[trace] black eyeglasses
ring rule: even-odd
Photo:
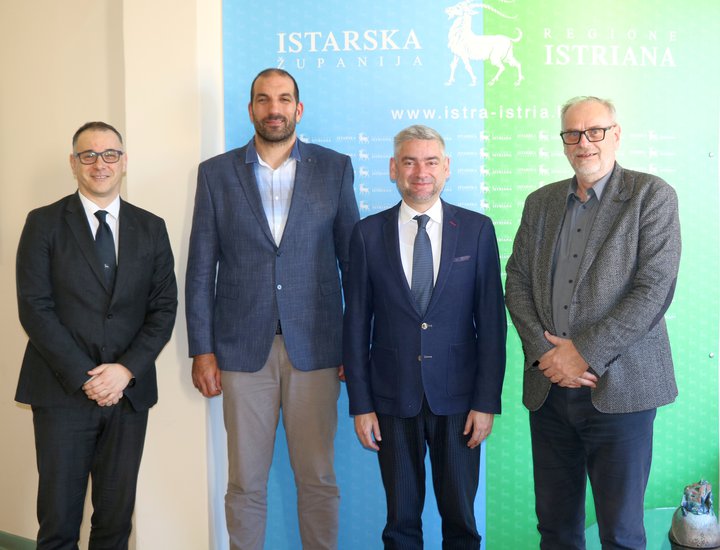
[[[112,149],[107,149],[107,150],[100,152],[89,150],[74,154],[75,157],[79,159],[80,163],[87,165],[91,165],[96,163],[98,157],[102,157],[104,162],[112,164],[118,162],[123,154],[123,151]]]
[[[606,135],[606,132],[616,126],[615,124],[602,128],[592,128],[582,131],[573,130],[571,131],[564,131],[560,133],[561,138],[564,144],[573,145],[579,143],[583,135],[585,136],[588,142],[596,142],[603,141]]]

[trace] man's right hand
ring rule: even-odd
[[[372,412],[370,413],[355,415],[354,420],[356,434],[362,445],[366,448],[371,450],[378,451],[379,447],[377,443],[381,441],[381,437],[379,425],[376,413]]]
[[[193,384],[200,392],[205,397],[213,397],[221,394],[222,391],[220,371],[217,365],[217,361],[214,353],[197,355],[193,357],[192,368],[192,376]]]

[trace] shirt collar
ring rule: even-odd
[[[593,196],[596,196],[598,201],[600,201],[605,188],[608,182],[612,175],[613,170],[606,175],[595,183],[588,191],[588,200]],[[577,190],[577,178],[574,176],[568,188],[568,198],[572,195],[576,196]]]
[[[119,195],[105,208],[100,207],[81,193],[78,191],[78,195],[85,210],[90,216],[94,216],[95,212],[99,210],[105,210],[109,214],[116,219],[119,219],[120,199]]]
[[[442,200],[437,200],[426,212],[418,212],[413,209],[403,200],[400,207],[399,214],[399,224],[405,224],[413,220],[416,215],[427,214],[434,223],[442,224],[443,215]]]
[[[250,140],[247,146],[245,161],[246,164],[260,163],[262,159],[260,158],[254,143],[254,138]],[[302,161],[298,143],[299,139],[296,139],[294,143],[288,159],[289,160],[291,159],[299,162]]]

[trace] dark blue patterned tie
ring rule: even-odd
[[[114,241],[111,229],[106,221],[107,212],[103,210],[97,210],[95,215],[99,221],[99,225],[95,237],[95,246],[105,277],[107,285],[111,288],[114,282],[116,267],[116,257]]]
[[[426,226],[430,218],[424,214],[414,217],[418,224],[418,231],[414,242],[413,259],[412,278],[411,289],[414,296],[420,313],[424,315],[427,309],[433,289],[433,261],[431,243],[430,239],[426,230]]]

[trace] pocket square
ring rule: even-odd
[[[453,262],[462,262],[470,260],[471,256],[467,255],[466,256],[462,256],[453,258]]]

